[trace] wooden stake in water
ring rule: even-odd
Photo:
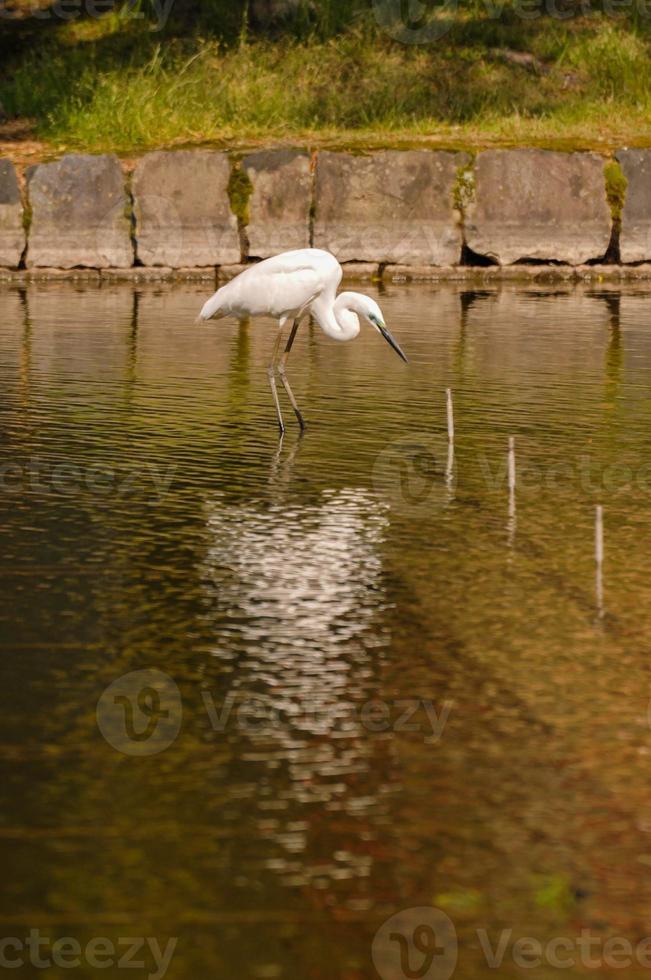
[[[603,570],[602,570],[604,554],[603,519],[603,505],[597,505],[595,515],[595,550],[596,572],[596,598],[599,617],[603,617],[604,613],[603,596]]]
[[[603,562],[604,551],[603,540],[603,505],[596,505],[595,526],[595,559],[598,566],[601,566]]]
[[[454,418],[453,405],[452,392],[450,388],[446,388],[447,419],[448,439],[450,443],[454,443]]]
[[[510,494],[514,494],[516,485],[516,473],[515,450],[515,441],[514,437],[509,437],[508,446],[508,486]]]
[[[448,494],[451,499],[454,495],[454,443],[449,441],[446,468],[446,485],[448,489]]]
[[[516,482],[515,441],[514,437],[509,437],[508,446],[507,471],[508,478],[509,504],[508,512],[509,516],[508,529],[508,539],[509,547],[512,547],[514,542],[516,525],[516,500],[515,496]]]

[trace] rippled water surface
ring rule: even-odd
[[[511,947],[518,937],[621,937],[634,945],[651,933],[651,731],[648,718],[651,652],[651,296],[643,291],[544,287],[464,292],[452,287],[370,287],[411,364],[406,367],[370,328],[354,343],[339,346],[305,324],[289,361],[289,376],[309,426],[301,441],[287,405],[288,433],[279,447],[266,371],[275,329],[272,322],[193,324],[208,289],[56,285],[0,292],[0,480],[2,671],[0,833],[5,869],[0,934],[92,937],[178,937],[169,978],[402,978],[399,939],[371,945],[380,924],[399,910],[433,906],[445,912],[457,930],[459,978],[491,975],[477,932],[484,929],[493,947],[511,929],[499,976],[522,976]],[[594,525],[596,504],[604,506],[605,560],[600,584],[594,569]],[[424,972],[427,956],[410,947],[412,976],[448,978],[450,955]],[[83,959],[76,971],[53,966],[50,976],[122,976],[116,965],[101,970]],[[444,388],[454,391],[456,436],[453,456],[447,447]],[[508,437],[515,437],[518,487],[510,500],[506,477]],[[547,978],[560,972],[544,958],[528,975]],[[600,959],[590,975],[614,972]],[[579,962],[560,975],[585,975]],[[634,962],[626,976],[650,973]]]

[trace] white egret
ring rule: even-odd
[[[281,433],[285,430],[279,400],[275,375],[277,369],[302,431],[305,424],[286,376],[286,365],[301,319],[308,313],[312,314],[324,332],[331,338],[341,341],[352,340],[360,333],[360,316],[377,330],[406,363],[407,358],[386,327],[381,309],[373,299],[355,292],[336,293],[344,272],[333,254],[318,249],[303,249],[283,253],[251,266],[217,291],[201,310],[199,321],[232,315],[240,319],[264,315],[279,319],[279,329],[268,373]],[[284,326],[291,317],[293,324],[284,352],[278,361]]]

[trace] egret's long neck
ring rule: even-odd
[[[351,293],[342,293],[334,302],[328,297],[319,297],[312,305],[312,311],[319,325],[328,336],[340,341],[353,340],[360,332],[360,325],[358,317],[351,309]]]

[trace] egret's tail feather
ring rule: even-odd
[[[206,321],[220,316],[221,315],[225,315],[222,309],[222,301],[221,290],[218,290],[205,304],[200,313],[196,322]]]

